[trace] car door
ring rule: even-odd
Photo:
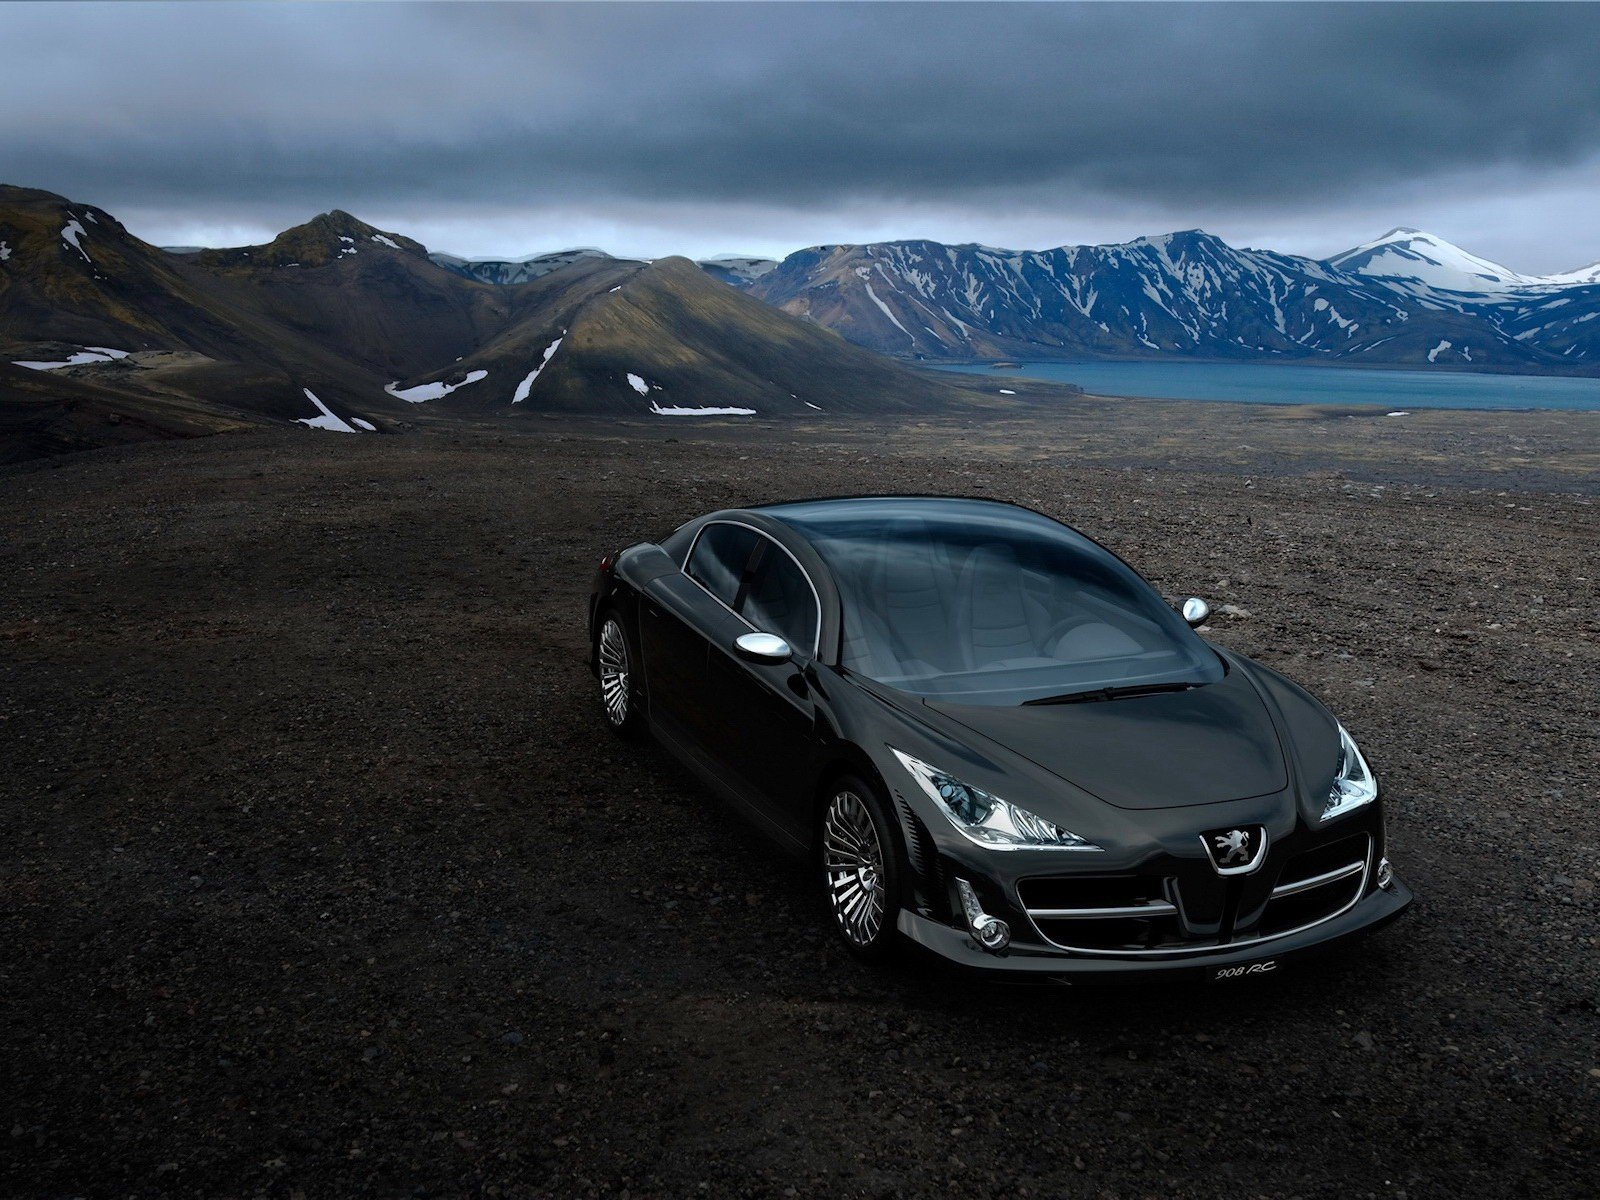
[[[705,748],[708,729],[706,659],[712,642],[725,642],[748,628],[733,612],[760,536],[747,526],[718,522],[706,526],[695,540],[682,571],[665,575],[647,585],[639,610],[639,641],[645,664],[645,681],[650,700],[650,718],[660,731],[689,749]]]
[[[801,566],[775,541],[762,533],[734,605],[742,625],[711,645],[707,663],[706,742],[771,821],[790,838],[803,841],[809,836],[809,759],[816,753],[815,696],[805,672],[816,656],[820,610],[817,592]],[[794,654],[788,662],[772,664],[752,662],[740,656],[733,645],[738,635],[751,629],[774,634],[788,642]]]

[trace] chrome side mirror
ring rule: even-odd
[[[1196,627],[1204,623],[1211,614],[1211,607],[1205,600],[1198,597],[1188,597],[1181,606],[1181,614],[1184,620],[1192,627]]]
[[[782,638],[765,632],[750,632],[739,636],[734,643],[735,649],[739,656],[748,661],[768,665],[774,665],[789,661],[792,656],[791,646]]]

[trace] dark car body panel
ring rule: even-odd
[[[926,702],[954,719],[1002,744],[1107,803],[1126,809],[1154,809],[1202,805],[1279,792],[1287,783],[1282,746],[1260,695],[1239,672],[1230,672],[1221,682],[1205,687],[1097,702],[1008,708]]]
[[[1194,690],[1087,703],[999,708],[929,702],[840,667],[841,604],[823,560],[784,522],[757,509],[723,511],[689,522],[661,542],[622,550],[597,575],[590,599],[591,645],[601,612],[617,611],[637,632],[645,709],[658,740],[789,854],[812,856],[818,807],[828,781],[846,771],[877,780],[901,823],[909,862],[901,929],[913,941],[960,965],[1024,976],[1100,979],[1165,971],[1191,975],[1290,957],[1393,919],[1411,898],[1397,879],[1386,891],[1375,880],[1385,844],[1381,799],[1327,822],[1320,815],[1338,763],[1337,722],[1319,702],[1280,674],[1235,653],[1217,650],[1227,669],[1223,681]],[[698,532],[716,520],[747,524],[784,547],[809,575],[821,609],[816,655],[803,646],[789,662],[763,665],[738,657],[732,643],[752,626],[681,571]],[[933,764],[1081,835],[1101,849],[1086,854],[1029,848],[1000,853],[973,843],[930,801],[895,758],[894,749]],[[1030,914],[1025,891],[1099,883],[1147,889],[1176,909],[1170,946],[1155,936],[1135,952],[1071,946],[1060,929]],[[1329,848],[1352,848],[1349,902],[1304,929],[1287,927],[1274,892]],[[1261,827],[1267,847],[1257,871],[1224,879],[1214,870],[1202,833],[1237,826]],[[961,924],[954,879],[970,880],[988,912],[1009,922],[1014,938],[1003,955],[984,952]]]

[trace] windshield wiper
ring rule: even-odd
[[[1188,682],[1170,682],[1153,684],[1110,686],[1023,701],[1023,706],[1049,705],[1101,701],[1171,692],[1187,691],[1199,685]]]

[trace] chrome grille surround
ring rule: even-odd
[[[1360,878],[1347,900],[1314,920],[1266,934],[1254,934],[1225,941],[1216,939],[1143,948],[1111,948],[1076,945],[1049,937],[1040,921],[1176,918],[1181,932],[1188,928],[1182,909],[1181,880],[1175,877],[1149,877],[1149,882],[1160,887],[1165,898],[1132,905],[1065,908],[1027,907],[1024,900],[1022,908],[1040,941],[1058,949],[1087,956],[1132,958],[1213,953],[1270,942],[1299,933],[1337,918],[1352,908],[1367,891],[1367,882],[1373,868],[1373,835],[1361,834],[1364,848],[1361,857],[1308,877],[1276,885],[1262,906],[1260,917],[1264,917],[1274,902]],[[1028,884],[1047,877],[1021,880],[1018,897]],[[1279,871],[1293,866],[1295,859],[1291,859]]]

